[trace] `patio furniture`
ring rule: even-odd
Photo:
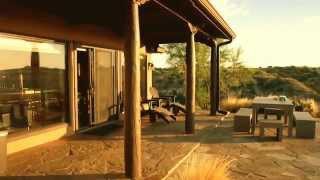
[[[122,117],[120,116],[124,114],[123,104],[122,102],[119,104],[115,104],[109,107],[108,109],[109,117],[107,121],[114,121],[121,120]]]
[[[32,125],[32,121],[40,121],[40,112],[41,106],[40,102],[34,101],[30,101],[28,104],[27,109],[27,113],[28,125],[30,126]]]
[[[320,124],[307,112],[294,112],[294,116],[296,123],[296,137],[299,138],[316,138],[317,136],[317,124]]]
[[[168,96],[159,96],[158,90],[154,87],[152,87],[151,86],[150,91],[152,98],[152,100],[157,100],[157,106],[162,107],[164,107],[173,112],[174,115],[177,116],[179,112],[186,113],[186,109],[185,106],[179,103],[175,102],[175,97],[174,95]]]
[[[19,103],[12,104],[12,119],[10,123],[12,127],[17,128],[27,128],[29,127],[28,118],[27,119],[28,114],[27,110],[27,106],[25,102],[17,102]]]
[[[259,109],[272,108],[279,109],[284,112],[285,117],[284,115],[285,122],[288,122],[288,136],[290,137],[292,136],[293,116],[294,105],[293,105],[292,101],[288,100],[284,101],[275,100],[277,99],[270,97],[256,97],[253,101],[252,106],[253,110],[252,115],[253,116],[252,121],[252,132],[251,132],[254,136],[256,124],[258,120],[258,113]]]
[[[152,105],[150,101],[146,100],[142,100],[141,103],[140,108],[141,106],[141,116],[148,114],[150,116],[150,120],[151,122],[155,122],[155,117],[153,113],[152,115]]]
[[[252,114],[252,109],[246,108],[240,108],[238,112],[234,115],[234,131],[237,132],[246,132],[250,133],[251,124]]]
[[[265,108],[264,111],[264,119],[268,119],[268,115],[276,115],[278,120],[281,120],[281,115],[282,117],[283,111],[281,109],[271,108]]]
[[[176,118],[173,113],[167,110],[166,108],[154,106],[154,104],[153,103],[158,100],[142,100],[141,103],[141,112],[142,114],[145,113],[149,114],[151,123],[152,122],[155,122],[157,118],[158,117],[159,117],[167,123],[169,124],[171,119],[171,121],[176,121]]]
[[[12,106],[10,105],[1,105],[0,108],[0,120],[2,123],[1,127],[10,128],[11,124],[11,116]]]
[[[171,119],[171,121],[176,121],[176,118],[174,114],[166,109],[161,107],[156,107],[153,111],[154,114],[155,112],[155,118],[156,120],[158,116],[160,118],[162,119],[167,123],[169,124]]]
[[[2,122],[2,126],[8,128],[10,128],[11,124],[11,122],[10,113],[5,113],[7,114],[2,114],[1,116]]]
[[[174,102],[176,103],[171,103],[170,106],[170,110],[173,110],[171,111],[175,114],[173,115],[178,115],[179,112],[183,112],[185,115],[186,112],[186,110],[185,106],[179,103]]]
[[[173,103],[175,103],[175,96],[173,95],[160,96],[158,90],[154,87],[150,87],[150,93],[152,98],[150,99],[152,100],[156,102],[157,102],[157,106],[161,107],[159,106],[166,107],[168,109],[170,108],[170,104]]]
[[[260,130],[260,138],[263,138],[265,134],[265,128],[275,128],[276,130],[276,132],[277,140],[280,141],[282,140],[283,132],[283,121],[281,120],[260,120],[259,122],[260,128],[259,126]]]

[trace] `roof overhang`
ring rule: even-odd
[[[233,40],[236,36],[234,32],[227,23],[208,0],[150,0],[140,7],[140,20],[141,26],[142,42],[146,44],[152,43],[157,44],[174,43],[185,42],[188,37],[189,32],[187,23],[189,23],[198,28],[200,30],[196,35],[196,41],[207,44],[212,44],[212,39],[222,39]]]
[[[212,25],[219,25],[224,32],[228,35],[228,39],[231,40],[236,38],[236,34],[235,33],[232,29],[224,19],[221,15],[208,0],[191,0],[193,1],[197,4],[200,9],[204,11],[203,12],[207,14],[207,15],[212,21],[217,22]]]
[[[56,26],[63,30],[57,32],[49,31],[41,31],[40,35],[47,38],[58,37],[64,39],[71,39],[80,40],[87,43],[89,41],[83,41],[84,37],[80,35],[76,37],[68,37],[72,34],[76,34],[78,27],[88,27],[88,33],[93,27],[98,30],[93,32],[99,36],[112,35],[118,38],[108,38],[111,42],[115,39],[120,39],[119,43],[123,44],[125,37],[127,12],[126,11],[128,0],[106,1],[96,0],[92,0],[88,3],[59,0],[50,0],[46,1],[32,0],[27,1],[21,0],[5,0],[2,3],[0,17],[14,17],[19,20],[19,26],[23,26],[23,19],[29,20],[29,26],[37,25],[37,27],[42,27],[45,21]],[[226,39],[231,40],[235,38],[235,34],[225,21],[208,0],[145,0],[145,2],[139,6],[140,18],[141,44],[154,47],[158,44],[169,43],[184,43],[188,39],[190,32],[188,26],[189,23],[201,30],[195,35],[195,40],[202,43],[211,44],[213,39]],[[33,31],[8,28],[6,26],[0,28],[11,30],[7,32],[22,32],[27,35],[33,35]],[[9,18],[4,18],[11,24]],[[163,6],[159,5],[160,2]]]

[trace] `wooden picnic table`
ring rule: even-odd
[[[258,117],[258,113],[259,109],[270,108],[274,108],[282,110],[284,113],[285,119],[288,123],[288,136],[290,137],[292,136],[293,118],[294,105],[292,101],[290,100],[281,101],[276,99],[272,97],[256,97],[253,101],[252,108],[253,112],[252,113],[253,118],[252,119],[252,134],[254,135],[256,125]]]

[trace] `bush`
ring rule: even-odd
[[[230,157],[218,157],[214,159],[210,158],[201,158],[198,156],[193,156],[189,161],[186,168],[182,171],[178,173],[178,177],[175,179],[182,180],[229,180],[231,163],[234,161],[229,158]]]
[[[299,110],[310,112],[314,117],[320,117],[320,106],[319,102],[315,101],[317,100],[311,99],[296,99],[295,101],[296,111],[298,106]]]
[[[222,110],[224,110],[229,111],[233,113],[237,112],[240,108],[247,108],[251,106],[252,104],[252,100],[247,98],[230,97],[227,98],[222,100],[221,102],[221,106]]]

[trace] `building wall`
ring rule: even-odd
[[[144,49],[142,49],[140,63],[140,71],[141,93],[141,97],[144,99],[149,99],[153,98],[151,96],[150,89],[152,86],[152,79],[153,63],[150,54],[145,52]]]
[[[146,85],[148,90],[147,93],[147,98],[150,99],[152,98],[151,94],[150,89],[153,85],[152,86],[152,81],[153,67],[154,69],[153,62],[151,56],[151,54],[148,54],[147,59],[147,65],[146,63],[147,68],[146,77],[147,75],[146,81]]]
[[[141,55],[140,64],[140,82],[141,94],[141,98],[143,99],[147,99],[148,88],[147,85],[146,81],[147,79],[147,64],[148,60],[146,55]]]
[[[107,28],[94,25],[86,24],[77,25],[64,22],[63,19],[59,18],[41,11],[32,11],[29,9],[7,7],[3,12],[0,6],[0,33],[5,34],[14,34],[24,36],[24,38],[35,37],[40,39],[60,41],[66,43],[67,50],[66,53],[68,69],[67,75],[68,79],[69,114],[68,120],[69,126],[65,123],[62,125],[55,125],[33,132],[27,132],[28,136],[13,137],[15,138],[10,137],[7,145],[8,151],[8,155],[22,150],[28,148],[61,138],[62,137],[69,133],[73,133],[76,131],[77,123],[77,82],[76,78],[77,73],[76,66],[76,48],[80,45],[85,45],[109,49],[117,50],[117,56],[122,60],[117,62],[119,64],[116,75],[118,86],[116,93],[120,96],[125,85],[123,80],[124,76],[124,58],[123,54],[124,44],[124,38]],[[144,91],[143,96],[150,98],[149,88],[152,86],[152,68],[149,67],[150,57],[145,54],[145,50],[140,51],[147,56],[142,64],[145,70],[141,75],[141,79],[144,83],[143,87]],[[121,103],[121,97],[117,97],[117,101]]]
[[[14,136],[9,136],[7,144],[7,155],[12,154],[20,151],[26,149],[52,141],[56,140],[66,135],[67,131],[67,124],[63,123],[58,125],[54,125],[38,131],[30,132],[26,134],[25,133],[16,135]]]
[[[64,41],[75,41],[83,44],[107,48],[114,49],[123,49],[124,43],[124,39],[117,34],[113,32],[109,29],[104,27],[100,27],[93,25],[87,24],[83,24],[79,25],[67,23],[62,19],[46,13],[38,11],[33,11],[29,9],[24,9],[21,7],[2,7],[0,13],[0,32],[4,32],[24,35],[35,36],[39,37]]]

